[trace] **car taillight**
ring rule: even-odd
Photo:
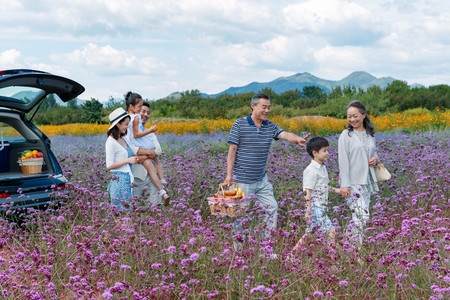
[[[66,186],[65,188],[65,184],[60,184],[62,185],[55,186],[53,189],[54,191],[65,190]]]
[[[10,193],[0,193],[0,198],[6,198],[10,197]]]

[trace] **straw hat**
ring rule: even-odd
[[[126,111],[122,108],[120,107],[115,110],[109,115],[109,119],[112,124],[111,125],[108,130],[112,129],[114,126],[124,118],[129,116]]]

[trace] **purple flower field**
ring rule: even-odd
[[[423,134],[377,134],[379,157],[393,176],[390,181],[380,184],[380,191],[372,199],[371,218],[366,227],[366,236],[361,250],[357,253],[346,237],[345,230],[351,219],[351,212],[338,195],[332,194],[329,214],[336,227],[339,246],[334,252],[328,249],[324,237],[312,242],[293,260],[285,259],[307,227],[303,219],[305,207],[301,187],[303,170],[311,160],[303,148],[278,142],[272,146],[267,169],[279,206],[278,230],[268,242],[261,238],[262,229],[259,219],[264,210],[257,203],[248,215],[247,230],[249,240],[242,251],[233,250],[230,218],[211,215],[206,199],[216,192],[218,184],[224,180],[226,171],[227,134],[177,136],[167,135],[158,136],[165,153],[161,158],[172,197],[171,206],[161,208],[139,206],[139,198],[134,198],[135,210],[121,214],[110,206],[106,189],[110,176],[106,169],[104,155],[105,136],[81,137],[52,137],[53,148],[69,181],[70,193],[59,208],[51,207],[46,210],[30,210],[21,212],[21,224],[0,219],[0,291],[3,299],[152,299],[210,298],[257,299],[263,298],[324,299],[443,299],[450,297],[450,218],[449,181],[450,157],[448,153],[450,137],[448,131]],[[339,175],[337,159],[337,136],[327,136],[331,143],[328,171],[335,187]]]

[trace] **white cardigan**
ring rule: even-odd
[[[109,136],[106,141],[105,145],[106,159],[106,166],[109,167],[115,162],[121,161],[128,158],[128,154],[127,150],[123,146],[119,144],[117,140]],[[134,177],[131,169],[128,163],[118,168],[109,171],[120,171],[124,172],[129,173],[131,182],[134,182]],[[139,148],[130,144],[124,136],[124,139],[132,151],[133,155],[137,154]]]
[[[349,187],[353,185],[363,185],[368,184],[368,175],[370,170],[372,177],[376,182],[376,178],[374,168],[368,165],[368,158],[364,149],[363,145],[355,133],[350,132],[346,128],[341,134],[338,141],[339,178],[341,188],[342,187]],[[375,156],[378,161],[378,156],[376,150],[376,146],[375,137],[369,136],[370,145],[369,148],[369,157]]]

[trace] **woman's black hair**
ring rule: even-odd
[[[121,137],[125,136],[127,132],[125,130],[125,133],[120,133],[118,128],[116,123],[116,125],[107,132],[107,136],[111,136],[115,139],[117,140]],[[117,123],[121,123],[125,121],[127,117],[129,119],[131,118],[128,116],[126,116]]]
[[[365,114],[365,116],[363,122],[363,126],[368,134],[372,136],[374,136],[375,131],[373,126],[367,114],[367,111],[364,105],[358,100],[354,100],[348,104],[347,109],[347,111],[350,107],[354,107],[358,109],[361,114]],[[354,130],[353,126],[350,125],[352,124],[348,124],[348,133],[349,133]]]
[[[141,99],[142,101],[142,97],[140,94],[129,91],[124,96],[124,97],[126,104],[126,111],[128,111],[130,106],[131,105],[135,106],[138,102],[138,99]]]

